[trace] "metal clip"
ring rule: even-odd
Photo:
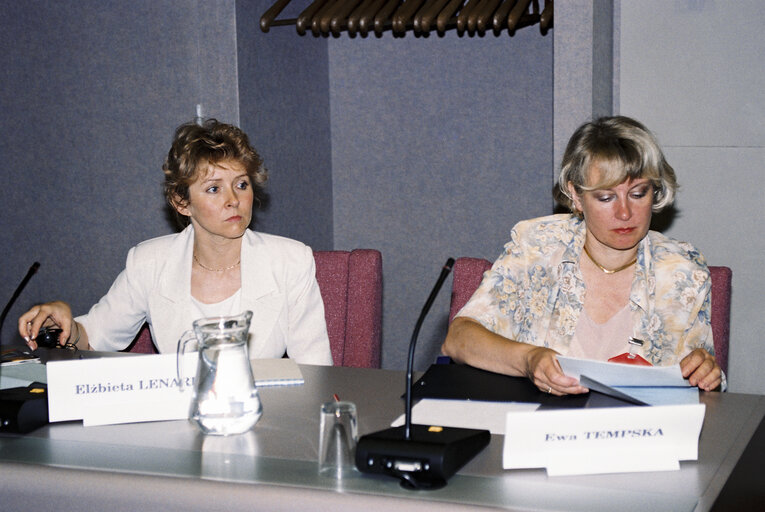
[[[636,347],[641,347],[644,345],[644,341],[638,338],[630,337],[628,340],[629,346],[628,359],[635,359],[637,355],[635,353]]]

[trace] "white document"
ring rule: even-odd
[[[505,469],[546,468],[549,476],[603,473],[678,470],[680,460],[698,460],[698,442],[706,407],[702,404],[669,406],[550,410],[531,412],[509,412],[506,417],[505,441],[502,464]]]
[[[643,402],[651,406],[664,405],[697,404],[700,402],[699,397],[699,390],[695,387],[615,387],[615,389],[628,395],[632,398]]]
[[[665,366],[661,367],[633,365],[576,358],[558,355],[557,359],[566,375],[579,379],[582,374],[600,383],[608,386],[627,387],[633,386],[642,387],[690,387],[689,382],[683,378],[679,365]]]
[[[538,408],[540,404],[511,402],[493,402],[466,400],[422,399],[412,408],[412,423],[419,424],[488,430],[493,434],[504,434],[507,413],[513,411],[532,411]],[[390,426],[399,426],[404,424],[406,417],[402,414]]]
[[[37,360],[30,360],[20,364],[13,364],[9,365],[6,363],[0,365],[0,389],[16,387],[25,387],[34,382],[46,383],[46,367]]]
[[[293,359],[285,358],[277,359],[259,359],[251,360],[251,366],[257,387],[285,386],[304,385],[304,378],[297,363]]]

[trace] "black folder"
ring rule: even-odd
[[[515,402],[538,403],[545,409],[562,408],[603,407],[628,406],[628,402],[593,391],[587,394],[579,395],[556,396],[542,392],[526,377],[514,377],[495,373],[460,364],[433,364],[414,385],[412,393],[413,399],[429,398],[438,399],[456,399],[501,402]]]

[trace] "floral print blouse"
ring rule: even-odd
[[[566,214],[549,216],[520,222],[512,229],[510,241],[490,270],[485,273],[478,289],[457,315],[474,319],[490,330],[512,340],[550,348],[567,355],[584,303],[586,289],[578,264],[585,240],[585,223],[576,216]],[[657,367],[679,363],[682,358],[696,348],[703,348],[713,355],[714,350],[710,318],[711,277],[703,256],[690,244],[677,241],[650,230],[638,247],[637,259],[629,302],[632,321],[632,336],[645,341],[640,354]]]

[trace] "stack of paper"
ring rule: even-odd
[[[674,405],[699,403],[698,388],[690,386],[689,382],[683,378],[679,365],[661,367],[633,365],[557,356],[559,362],[565,374],[579,379],[581,384],[595,391],[627,400],[640,405]]]

